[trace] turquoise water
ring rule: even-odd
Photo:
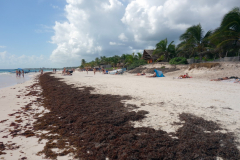
[[[3,73],[15,73],[16,69],[0,69],[0,74]],[[23,69],[25,73],[29,73],[27,72],[31,73],[35,72],[39,72],[39,69],[30,69],[32,70],[27,69]],[[42,71],[47,72],[51,71],[53,70],[44,70]]]

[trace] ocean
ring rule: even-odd
[[[29,75],[32,75],[36,73],[40,73],[38,71],[40,70],[32,70],[24,69],[25,72],[24,77],[20,76],[22,77],[17,77],[15,71],[17,70],[13,69],[0,69],[0,89],[3,88],[8,87],[21,83],[23,83],[31,79],[31,76]],[[44,72],[48,72],[53,70],[44,70]]]

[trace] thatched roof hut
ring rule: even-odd
[[[155,50],[146,50],[146,48],[143,52],[143,59],[147,61],[149,63],[150,63],[154,62],[157,58],[157,56],[155,55],[153,55],[153,51]]]

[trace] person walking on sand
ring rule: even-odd
[[[88,68],[86,68],[87,73],[88,75]]]
[[[43,75],[43,70],[41,70],[41,75]]]
[[[62,73],[64,76],[66,72],[66,68],[64,68],[62,72]]]
[[[94,72],[94,76],[96,72],[96,68],[94,68],[93,70]]]
[[[19,72],[19,77],[21,77],[21,71],[19,69],[18,74]]]
[[[18,70],[16,70],[16,77],[18,77]]]
[[[22,75],[24,78],[24,70],[22,70]]]

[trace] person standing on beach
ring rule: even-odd
[[[41,75],[43,75],[43,70],[41,70]]]
[[[18,73],[19,77],[21,77],[21,71],[20,70],[18,71],[19,75]]]
[[[93,70],[94,72],[94,76],[96,72],[96,68],[94,68]]]
[[[102,72],[104,75],[104,68],[102,68]]]
[[[88,68],[86,68],[87,73],[88,75]]]
[[[16,77],[18,77],[18,70],[16,70]]]
[[[64,68],[62,72],[62,73],[64,76],[66,72],[66,68]]]
[[[22,70],[22,75],[24,78],[24,70]]]

